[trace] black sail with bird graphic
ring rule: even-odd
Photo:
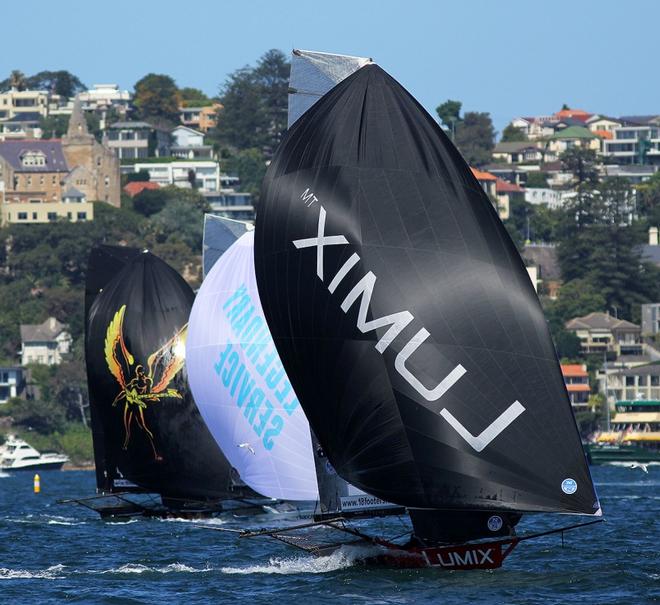
[[[295,122],[279,147],[264,181],[256,224],[255,259],[257,280],[264,311],[280,356],[311,425],[338,474],[367,492],[413,509],[443,509],[454,524],[468,524],[464,512],[485,518],[493,511],[509,514],[512,526],[523,511],[601,514],[546,321],[524,265],[489,199],[450,140],[413,97],[376,64],[368,64],[336,86]],[[469,538],[480,532],[458,532],[451,539]]]
[[[176,271],[159,258],[147,252],[123,255],[108,249],[91,253],[101,260],[105,257],[109,265],[99,262],[91,263],[88,279],[88,306],[86,318],[86,356],[91,410],[95,432],[95,449],[97,430],[103,437],[96,458],[106,476],[100,478],[100,489],[111,488],[115,479],[122,478],[143,488],[171,498],[231,498],[241,494],[233,488],[233,470],[207,429],[194,402],[188,386],[184,361],[187,324],[194,297],[193,291]],[[109,272],[122,266],[109,281],[94,273],[94,268]],[[102,289],[93,297],[100,284]]]
[[[87,321],[92,304],[105,287],[126,265],[129,260],[140,254],[140,250],[135,248],[121,246],[101,245],[91,249],[88,259],[85,286],[85,298],[84,315]],[[101,415],[97,410],[96,406],[92,404],[90,410],[97,489],[103,492],[109,492],[115,489],[113,479],[106,466],[106,444],[105,429]],[[85,329],[85,350],[87,350],[88,329]]]

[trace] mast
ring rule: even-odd
[[[347,497],[349,493],[348,484],[345,480],[340,477],[330,463],[312,429],[310,429],[312,437],[312,448],[318,485],[320,514],[314,516],[322,518],[328,516],[335,517],[342,512],[342,497]]]

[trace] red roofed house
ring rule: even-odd
[[[511,183],[501,178],[497,178],[496,183],[496,195],[498,203],[498,213],[501,219],[504,220],[508,219],[510,215],[510,205],[512,201],[516,201],[525,202],[525,193],[523,188],[516,184]]]
[[[557,119],[561,120],[569,118],[583,122],[585,122],[594,114],[578,109],[562,109],[554,114]]]
[[[495,199],[496,193],[495,185],[497,178],[492,174],[488,172],[479,170],[479,169],[471,167],[471,170],[473,174],[486,194]]]
[[[145,190],[153,190],[161,188],[157,183],[149,181],[135,181],[131,182],[124,186],[123,190],[132,198],[140,193]]]
[[[613,134],[611,131],[605,130],[593,130],[592,128],[592,132],[594,132],[594,134],[602,139],[606,139],[610,140],[613,139]]]
[[[509,218],[509,203],[510,199],[509,195],[520,193],[524,201],[524,191],[516,185],[512,185],[488,172],[471,167],[471,171],[484,191],[490,198],[494,206],[496,206],[500,219],[505,220]]]
[[[587,408],[590,391],[588,372],[585,364],[561,364],[561,369],[569,396],[572,407],[583,410]]]

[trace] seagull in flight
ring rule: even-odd
[[[643,463],[633,462],[630,466],[631,469],[640,468],[644,473],[648,473],[648,465]]]
[[[237,444],[237,447],[242,448],[246,448],[254,455],[256,455],[256,453],[253,447],[247,442],[239,444]]]

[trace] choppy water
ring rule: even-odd
[[[520,544],[501,569],[489,572],[466,572],[366,569],[355,565],[355,555],[350,549],[320,560],[268,539],[238,540],[234,535],[202,529],[199,522],[146,520],[117,523],[102,521],[90,511],[55,504],[56,499],[93,493],[94,480],[92,472],[42,472],[42,494],[33,495],[31,473],[0,477],[0,603],[99,603],[120,604],[145,603],[302,603],[309,605],[316,603],[420,603],[631,604],[660,603],[660,523],[660,466],[651,466],[647,475],[640,470],[617,467],[593,467],[593,473],[608,522],[566,534],[564,548],[558,535]],[[573,522],[573,517],[550,516],[521,522],[521,530],[535,531]],[[213,522],[228,528],[250,526],[251,520],[230,518]],[[399,520],[387,520],[390,536],[402,531]]]

